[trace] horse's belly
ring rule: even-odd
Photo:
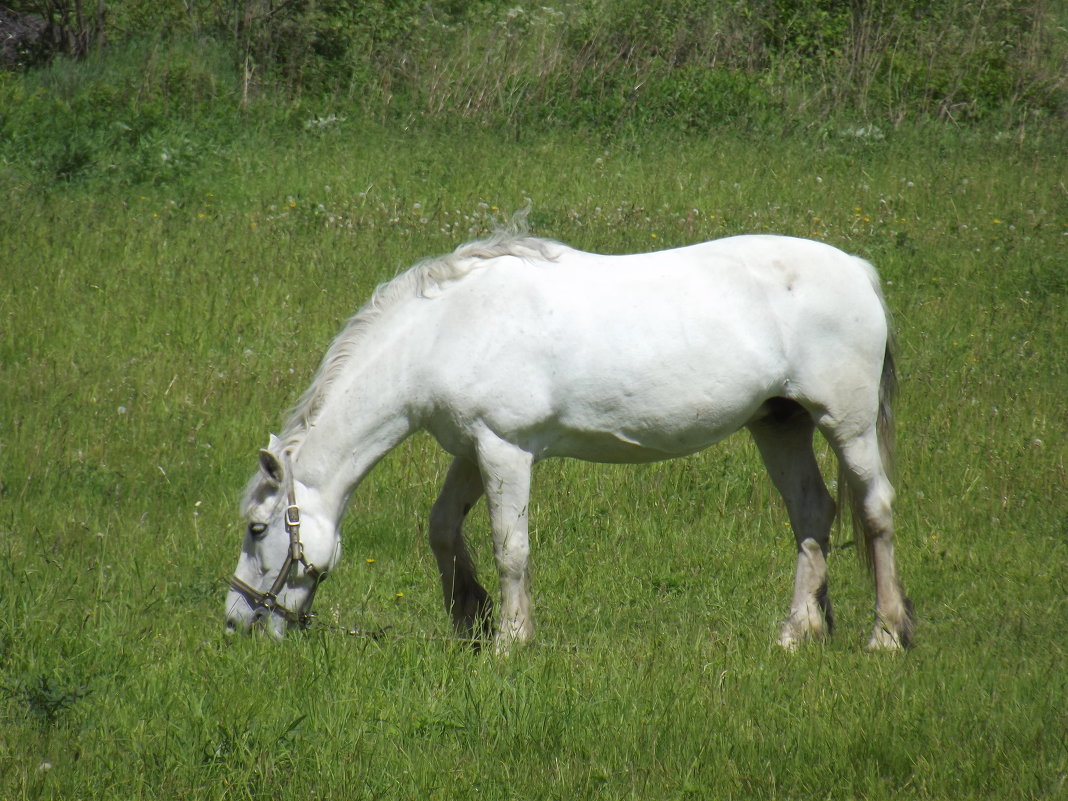
[[[728,392],[706,380],[685,385],[669,382],[648,384],[642,387],[613,390],[607,387],[592,395],[580,391],[568,396],[552,415],[532,428],[535,451],[547,456],[565,456],[595,461],[630,463],[663,460],[694,453],[735,432],[750,419],[770,393],[762,383],[736,385]]]
[[[691,454],[703,449],[733,432],[736,427],[729,430],[723,429],[679,431],[657,431],[653,433],[626,430],[610,431],[579,430],[559,428],[540,432],[543,436],[535,437],[531,449],[538,458],[565,457],[596,462],[628,464],[661,461]]]
[[[642,371],[640,363],[587,365],[584,372],[576,372],[567,359],[561,359],[553,369],[537,368],[522,360],[513,361],[508,368],[450,383],[423,424],[448,451],[468,455],[480,431],[488,431],[527,450],[537,458],[568,457],[597,462],[624,463],[649,462],[684,456],[703,449],[743,427],[769,397],[775,395],[779,372],[756,358],[743,368],[708,370],[699,375],[682,360]]]

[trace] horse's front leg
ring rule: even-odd
[[[438,565],[442,584],[445,607],[452,619],[454,628],[461,637],[477,641],[487,635],[492,623],[492,601],[479,582],[461,530],[467,513],[483,494],[482,476],[476,463],[458,456],[450,466],[439,496],[431,510],[429,525],[429,540]]]
[[[488,435],[478,441],[478,456],[493,534],[495,558],[499,574],[502,601],[499,627],[496,638],[497,653],[506,653],[513,644],[527,641],[533,636],[533,623],[531,617],[528,522],[528,509],[532,462],[532,456],[519,448],[492,435]]]

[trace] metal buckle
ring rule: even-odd
[[[299,506],[295,504],[290,504],[285,511],[285,525],[290,528],[296,529],[300,527],[300,513]]]

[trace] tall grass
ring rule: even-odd
[[[359,24],[340,28],[352,36],[352,49],[330,69],[318,66],[325,75],[349,74],[347,66],[371,61],[374,67],[357,71],[348,86],[371,114],[383,114],[389,106],[405,109],[412,118],[472,117],[521,127],[576,124],[613,130],[663,125],[699,132],[729,122],[765,128],[783,117],[811,125],[813,116],[848,116],[885,126],[908,119],[993,120],[1006,125],[1063,115],[1065,55],[1068,51],[1058,10],[1043,3],[930,3],[856,4],[836,0],[722,4],[650,0],[603,0],[595,4],[488,5],[463,20],[417,17],[384,47],[368,46]]]
[[[512,138],[571,130],[615,142],[657,133],[707,135],[726,125],[775,136],[800,130],[832,137],[845,127],[881,135],[897,126],[936,121],[1024,137],[1061,131],[1068,108],[1068,23],[1063,6],[1043,0],[968,2],[849,3],[839,0],[722,3],[604,0],[592,4],[382,2],[269,3],[258,0],[224,4],[199,0],[179,3],[108,2],[109,45],[73,62],[60,58],[25,73],[0,72],[0,171],[46,183],[101,178],[135,184],[170,182],[227,153],[248,129],[268,128],[282,138],[305,126],[319,131],[340,119],[365,119],[406,130],[476,124]],[[15,5],[69,7],[70,0]]]
[[[338,117],[323,124],[234,134],[242,146],[206,155],[178,178],[146,183],[79,181],[48,190],[12,176],[3,184],[0,394],[0,796],[7,798],[414,798],[799,798],[1051,798],[1064,795],[1068,772],[1064,621],[1068,594],[1063,335],[1066,326],[1064,148],[1054,139],[1005,140],[980,133],[840,130],[823,137],[765,137],[725,131],[702,139],[658,136],[607,144],[556,132],[509,142],[491,133],[407,133]],[[653,249],[751,230],[818,237],[874,260],[884,277],[900,340],[898,553],[920,620],[916,649],[896,658],[864,653],[872,593],[845,532],[830,560],[839,631],[828,643],[785,655],[771,644],[787,604],[795,556],[785,514],[745,437],[685,461],[630,468],[555,462],[537,468],[532,505],[537,643],[503,661],[451,644],[423,523],[447,460],[426,436],[406,442],[359,489],[344,527],[345,560],[318,595],[321,617],[364,636],[325,627],[280,643],[221,637],[222,586],[238,555],[237,497],[268,434],[306,385],[329,338],[376,284],[419,258],[481,233],[530,198],[535,232],[608,253]],[[484,513],[473,514],[470,535],[483,578],[494,586]]]

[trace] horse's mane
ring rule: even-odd
[[[327,390],[342,372],[369,328],[387,311],[403,300],[415,297],[434,297],[450,283],[461,279],[494,258],[509,256],[532,261],[555,260],[566,246],[552,240],[535,237],[513,229],[497,232],[485,239],[472,241],[461,245],[452,252],[441,256],[424,259],[376,288],[369,301],[352,316],[330,345],[311,384],[292,409],[280,438],[284,444],[293,444],[300,440],[317,415],[325,399]]]

